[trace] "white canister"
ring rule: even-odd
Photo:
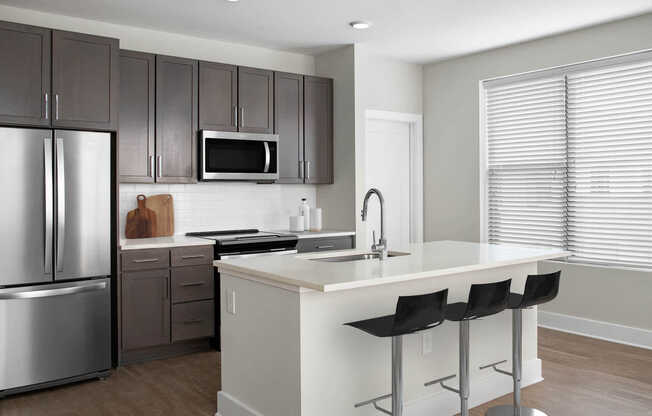
[[[310,211],[310,228],[309,226],[310,231],[314,231],[317,232],[322,230],[322,209],[320,208],[312,208]]]
[[[302,216],[290,216],[289,219],[289,228],[291,232],[302,232],[305,230],[304,225],[304,217]]]

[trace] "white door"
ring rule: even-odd
[[[377,188],[381,191],[385,199],[385,232],[389,249],[398,250],[405,249],[410,242],[410,124],[407,122],[367,119],[365,153],[366,189]],[[367,240],[370,244],[372,240],[372,231],[376,231],[376,239],[380,238],[380,212],[377,199],[374,195],[370,201],[366,226]]]

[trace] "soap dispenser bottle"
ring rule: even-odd
[[[301,203],[299,207],[299,215],[304,217],[304,229],[309,231],[310,227],[310,208],[309,206],[306,198],[302,198]]]

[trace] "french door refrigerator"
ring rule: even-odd
[[[105,375],[111,365],[111,308],[110,304],[111,212],[111,135],[105,133],[15,128],[0,128],[0,270],[0,396],[16,392]]]

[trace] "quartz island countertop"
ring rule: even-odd
[[[368,253],[370,249],[360,249],[280,256],[263,256],[243,259],[221,260],[213,262],[220,272],[240,274],[275,283],[326,292],[364,287],[453,274],[534,262],[543,260],[567,257],[570,253],[560,249],[541,248],[456,241],[436,241],[434,242],[411,244],[408,249],[409,255],[388,258],[382,261],[375,259],[344,262],[334,262],[316,261],[315,259],[362,253]]]

